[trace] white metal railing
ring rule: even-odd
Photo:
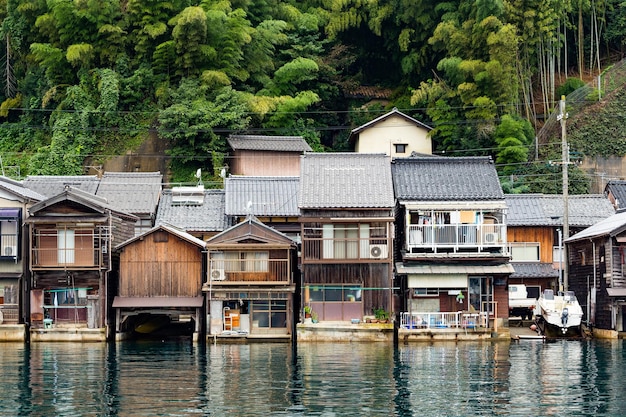
[[[502,224],[438,224],[416,225],[412,224],[407,227],[407,245],[409,249],[414,248],[451,248],[474,247],[506,247],[506,225]]]
[[[434,329],[457,328],[463,328],[470,329],[478,327],[487,327],[488,321],[488,313],[484,312],[469,312],[459,311],[457,312],[402,312],[400,319],[400,328],[405,329]]]

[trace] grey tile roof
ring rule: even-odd
[[[27,176],[23,181],[24,186],[38,193],[47,197],[51,197],[59,194],[63,192],[66,186],[69,186],[74,189],[79,189],[92,194],[96,193],[100,180],[97,176],[44,176]]]
[[[393,110],[376,118],[369,122],[361,126],[356,128],[351,131],[351,137],[358,134],[362,131],[377,124],[378,123],[387,119],[392,116],[396,115],[405,119],[410,123],[411,123],[424,128],[430,131],[433,128],[421,122],[416,119],[405,114],[401,112],[395,107]]]
[[[509,194],[505,196],[508,208],[507,225],[512,226],[551,226],[558,227],[563,225],[564,204],[562,195],[526,194]],[[615,210],[609,200],[601,194],[568,196],[568,222],[570,226],[587,227],[596,223],[614,214]]]
[[[602,220],[565,240],[567,243],[587,239],[591,239],[606,236],[614,236],[623,232],[626,228],[626,211],[622,211]]]
[[[393,208],[395,204],[393,193],[389,157],[383,154],[333,153],[306,153],[301,159],[301,175],[299,207],[304,209],[325,208]]]
[[[493,161],[488,157],[435,157],[415,157],[394,159],[391,165],[395,195],[398,200],[405,201],[484,201],[505,200]]]
[[[25,187],[22,182],[18,181],[2,176],[0,176],[0,189],[4,190],[15,195],[24,200],[30,200],[36,202],[44,200],[47,197],[30,189]]]
[[[546,263],[540,263],[536,262],[530,263],[514,262],[510,262],[515,271],[509,278],[557,278],[559,275],[559,271],[553,268],[552,264]]]
[[[172,203],[172,189],[167,189],[162,192],[161,198],[159,202],[155,224],[166,224],[174,226],[189,232],[219,232],[224,230],[227,226],[226,217],[224,212],[225,200],[225,194],[223,190],[205,190],[203,204],[199,205],[177,205]]]
[[[267,177],[245,176],[230,176],[225,179],[224,188],[226,196],[225,207],[225,213],[229,216],[244,216],[250,214],[257,216],[274,216],[295,217],[300,215],[298,204],[299,177]]]
[[[231,135],[228,139],[228,143],[233,150],[247,150],[266,151],[289,152],[305,152],[312,151],[311,148],[302,136],[273,136],[251,135]]]
[[[105,172],[101,179],[96,195],[106,198],[110,204],[130,213],[153,215],[156,211],[162,187],[162,174],[158,172]]]
[[[614,197],[616,201],[617,208],[621,208],[626,207],[626,181],[622,180],[612,180],[607,183],[605,190],[611,193]]]

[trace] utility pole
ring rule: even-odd
[[[556,120],[560,120],[561,125],[562,145],[562,177],[563,211],[563,241],[569,237],[569,219],[568,196],[568,176],[569,154],[569,148],[566,136],[566,120],[568,116],[565,110],[565,96],[561,96],[559,107],[560,110]],[[563,245],[562,250],[560,255],[563,262],[563,288],[560,290],[567,291],[568,289],[568,259],[566,245]]]

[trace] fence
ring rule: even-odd
[[[480,327],[487,327],[488,321],[488,313],[484,312],[476,313],[459,311],[457,312],[405,312],[401,313],[400,324],[400,328],[405,329],[434,329],[461,328],[470,329]]]

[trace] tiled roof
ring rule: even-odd
[[[299,216],[298,201],[299,177],[266,177],[244,176],[231,176],[225,179],[224,188],[226,196],[225,207],[225,213],[229,216],[244,216],[250,214],[257,216],[279,216],[292,217]]]
[[[351,133],[351,137],[370,127],[371,127],[395,115],[405,119],[412,124],[422,127],[430,131],[433,128],[401,112],[395,107],[393,110],[376,118],[365,124],[352,130]]]
[[[302,136],[273,136],[251,135],[231,135],[228,139],[228,143],[233,150],[275,151],[280,152],[305,152],[312,151],[311,148]]]
[[[415,157],[394,159],[391,165],[395,195],[397,199],[403,201],[466,201],[505,200],[493,161],[488,157],[435,157]]]
[[[395,204],[393,194],[389,157],[383,154],[333,153],[306,153],[301,159],[301,175],[299,207],[304,209],[323,208],[391,208]]]
[[[6,177],[0,176],[0,189],[4,190],[26,200],[30,200],[35,202],[44,200],[47,197],[30,189],[25,187],[22,182],[16,181],[12,179]]]
[[[559,275],[559,271],[553,268],[552,264],[546,263],[540,263],[536,262],[532,263],[512,262],[511,263],[515,271],[509,278],[557,278]]]
[[[223,190],[204,190],[204,196],[203,203],[199,205],[191,204],[184,204],[178,205],[172,203],[173,195],[171,189],[163,190],[161,198],[159,202],[155,224],[168,224],[179,228],[189,232],[193,231],[204,232],[223,231],[227,226],[226,217],[224,213],[225,195]]]
[[[69,186],[74,189],[79,189],[92,194],[96,194],[96,193],[100,180],[97,176],[43,176],[27,176],[23,181],[24,186],[38,193],[47,197],[51,197],[59,194],[63,192],[66,186]]]
[[[162,174],[158,172],[105,172],[101,179],[96,195],[106,198],[110,204],[119,208],[125,211],[137,214],[155,214],[162,186]]]
[[[623,232],[626,228],[626,210],[615,214],[589,227],[565,240],[565,242],[572,242],[587,239],[591,239],[603,236],[614,236]]]
[[[563,226],[564,203],[562,195],[526,194],[509,194],[505,196],[508,208],[507,225],[512,226]],[[568,195],[568,222],[570,226],[581,227],[588,227],[614,214],[615,210],[609,200],[600,194],[592,195]]]
[[[611,193],[614,197],[616,201],[617,208],[621,208],[626,207],[626,181],[622,180],[611,180],[606,184],[605,190]]]

